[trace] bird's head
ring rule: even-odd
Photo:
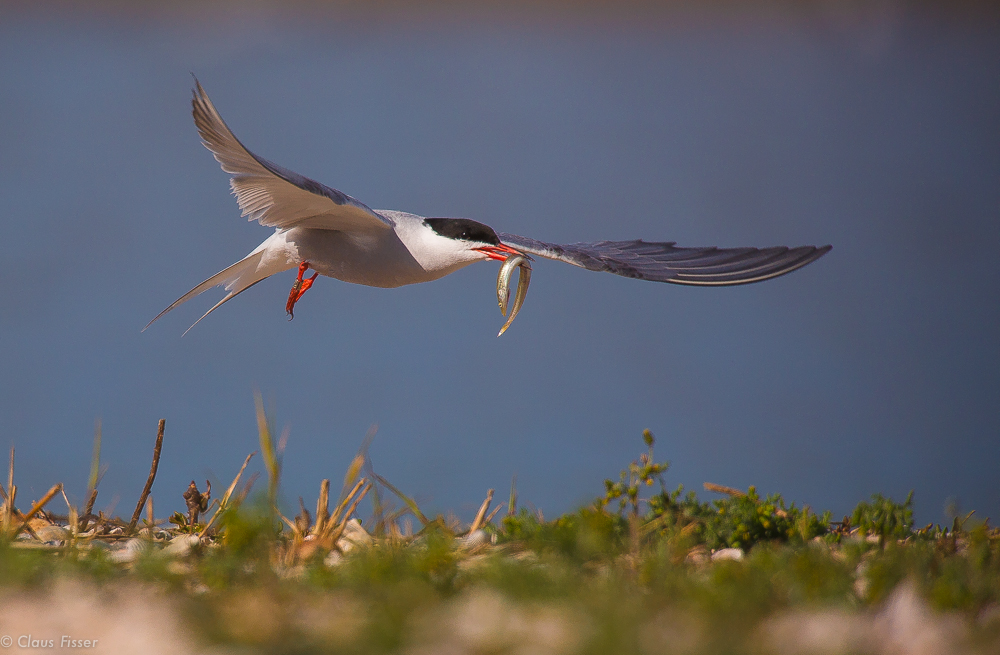
[[[489,226],[469,219],[453,218],[427,218],[423,220],[437,235],[451,240],[454,246],[461,250],[467,251],[473,257],[503,261],[513,255],[524,255],[521,252],[501,242],[495,231]]]

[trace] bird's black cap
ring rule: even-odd
[[[468,219],[446,218],[425,218],[424,222],[437,233],[442,236],[458,240],[464,240],[497,246],[501,243],[495,231],[490,226]]]

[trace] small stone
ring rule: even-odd
[[[160,554],[166,557],[183,557],[189,554],[200,542],[200,538],[196,535],[179,535],[171,540],[169,544],[162,550]]]
[[[149,543],[144,540],[135,538],[128,540],[122,548],[112,551],[108,558],[117,563],[130,563],[134,561],[144,552],[149,548]]]
[[[711,556],[712,561],[717,561],[728,560],[739,561],[744,558],[744,551],[739,548],[723,548],[725,549],[720,549],[714,552]]]
[[[351,519],[347,523],[341,537],[337,543],[338,548],[345,554],[349,552],[356,547],[365,547],[369,546],[373,543],[373,539],[361,525],[361,522],[357,519]]]
[[[489,541],[489,536],[484,530],[478,529],[468,534],[460,540],[461,547],[465,549],[472,550],[488,543]]]

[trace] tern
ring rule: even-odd
[[[194,121],[203,143],[231,178],[231,189],[245,218],[276,230],[247,256],[194,287],[157,315],[143,330],[174,308],[213,287],[224,286],[226,295],[197,320],[188,330],[225,303],[265,278],[297,267],[298,273],[285,306],[289,318],[294,316],[294,306],[321,275],[356,284],[387,288],[436,280],[473,263],[494,260],[504,262],[498,280],[498,303],[506,314],[510,277],[515,267],[521,268],[514,306],[501,334],[510,324],[524,300],[530,273],[531,255],[631,278],[696,286],[729,286],[758,282],[784,275],[814,261],[832,248],[814,246],[753,248],[677,247],[675,242],[603,241],[559,245],[497,231],[482,223],[467,218],[428,218],[396,210],[374,210],[350,196],[269,161],[246,149],[230,130],[196,78],[192,101]]]

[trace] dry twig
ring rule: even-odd
[[[259,451],[254,451],[247,456],[242,466],[234,479],[225,492],[220,502],[216,511],[199,534],[202,538],[224,510],[228,509],[230,499],[248,465],[251,459]],[[250,480],[241,494],[237,497],[236,504],[239,505],[245,497],[256,478],[256,473]]]
[[[95,429],[94,446],[91,467],[88,479],[88,489],[82,519],[79,527],[81,531],[85,531],[97,496],[97,486],[101,478],[100,463],[100,457],[102,434],[100,418],[95,421]]]
[[[13,520],[16,511],[15,504],[17,489],[13,482],[15,451],[13,444],[10,451],[9,471],[6,500],[4,504],[2,513],[0,513],[0,530],[6,533]]]
[[[486,518],[483,525],[487,525],[491,523],[493,519],[499,512],[505,504],[502,501]]]
[[[158,426],[157,436],[154,448],[151,469],[145,485],[128,526],[127,533],[130,534],[134,531],[135,527],[155,479],[161,450],[165,426],[165,419],[160,419]]]
[[[65,492],[64,488],[60,489],[60,490],[68,509],[67,510],[67,522],[69,526],[71,535],[75,539],[80,530],[79,527],[78,514],[77,510],[70,502]]]
[[[404,502],[416,518],[420,521],[423,526],[427,526],[430,522],[420,510],[415,501],[404,494],[380,475],[374,474],[375,479],[398,497]]]
[[[317,502],[315,524],[311,534],[318,535],[323,533],[326,523],[330,517],[328,509],[330,480],[324,478],[321,482],[320,492]]]
[[[58,493],[62,490],[62,483],[57,483],[40,499],[22,519],[21,523],[13,532],[11,536],[14,539],[20,532],[20,531],[28,526],[28,522]]]
[[[331,528],[336,527],[336,530],[330,529],[330,533],[324,536],[324,541],[328,539],[332,544],[336,544],[342,535],[351,516],[360,502],[373,487],[373,483],[368,483],[357,496],[346,512],[339,524],[335,526],[331,525]]]
[[[329,524],[336,524],[340,521],[341,514],[351,499],[362,487],[365,483],[367,479],[363,478],[358,480],[350,492],[345,495],[338,505],[336,509],[329,518]]]
[[[484,524],[483,520],[491,504],[494,493],[494,489],[489,489],[486,497],[469,529],[470,534],[480,528]]]
[[[708,491],[724,494],[734,497],[741,497],[746,496],[746,492],[734,488],[707,482],[703,483],[703,487]]]

